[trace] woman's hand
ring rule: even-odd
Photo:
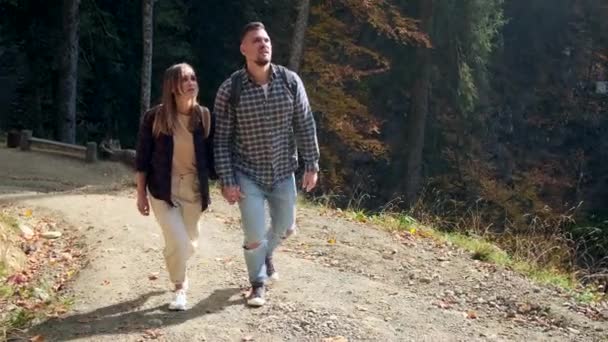
[[[150,211],[148,198],[146,193],[138,193],[137,196],[137,207],[140,213],[144,216],[148,216]]]
[[[149,203],[147,195],[146,184],[146,174],[142,172],[137,172],[136,175],[137,202],[138,211],[143,215],[148,217],[150,209],[149,207]]]
[[[230,186],[226,187],[222,187],[222,194],[229,204],[232,205],[239,202],[244,196],[241,192],[239,186]]]

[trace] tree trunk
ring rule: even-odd
[[[63,43],[59,52],[60,56],[59,75],[58,85],[59,91],[59,99],[60,137],[61,141],[74,144],[76,139],[76,106],[78,69],[79,31],[79,8],[80,0],[63,0]]]
[[[34,131],[34,135],[40,137],[45,138],[48,136],[47,132],[44,132],[43,126],[43,122],[45,122],[45,117],[43,113],[42,105],[43,101],[42,96],[43,98],[41,87],[36,87],[33,89],[34,95],[34,104],[33,102],[34,110],[34,118],[35,122],[33,126]]]
[[[142,21],[143,43],[142,65],[141,74],[141,92],[140,115],[140,119],[150,106],[151,88],[151,73],[153,49],[153,18],[154,0],[142,0]]]
[[[298,8],[297,15],[291,47],[290,56],[288,64],[288,68],[296,72],[299,70],[304,48],[305,33],[307,29],[308,23],[308,19],[310,8],[310,0],[301,0]]]
[[[406,201],[409,206],[414,205],[418,197],[421,183],[422,159],[422,154],[424,147],[425,129],[428,110],[430,74],[431,64],[432,63],[430,49],[422,46],[417,48],[416,55],[416,61],[419,65],[419,74],[413,86],[412,110],[410,112],[408,123],[408,145],[406,189]],[[430,31],[432,27],[433,5],[433,0],[420,0],[420,13],[421,27],[422,31],[430,35]]]

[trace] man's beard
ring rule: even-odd
[[[256,65],[261,66],[259,67],[263,67],[269,64],[270,62],[270,60],[266,59],[267,60],[262,60],[260,59],[255,61]]]
[[[270,58],[266,58],[262,57],[255,60],[256,65],[263,67],[269,64],[271,60]]]

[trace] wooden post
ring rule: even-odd
[[[20,149],[23,151],[29,151],[31,146],[32,131],[30,130],[22,130],[21,132],[20,145]]]
[[[17,130],[11,129],[7,134],[7,140],[6,140],[8,149],[9,148],[16,148],[20,146],[20,135],[21,133]]]
[[[86,149],[86,156],[85,161],[88,163],[93,163],[97,161],[97,146],[96,142],[87,142]]]

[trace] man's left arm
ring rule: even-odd
[[[296,92],[294,98],[294,128],[297,146],[303,159],[306,173],[313,172],[315,173],[319,171],[319,149],[317,137],[315,121],[302,80],[295,72],[294,77],[297,84]]]

